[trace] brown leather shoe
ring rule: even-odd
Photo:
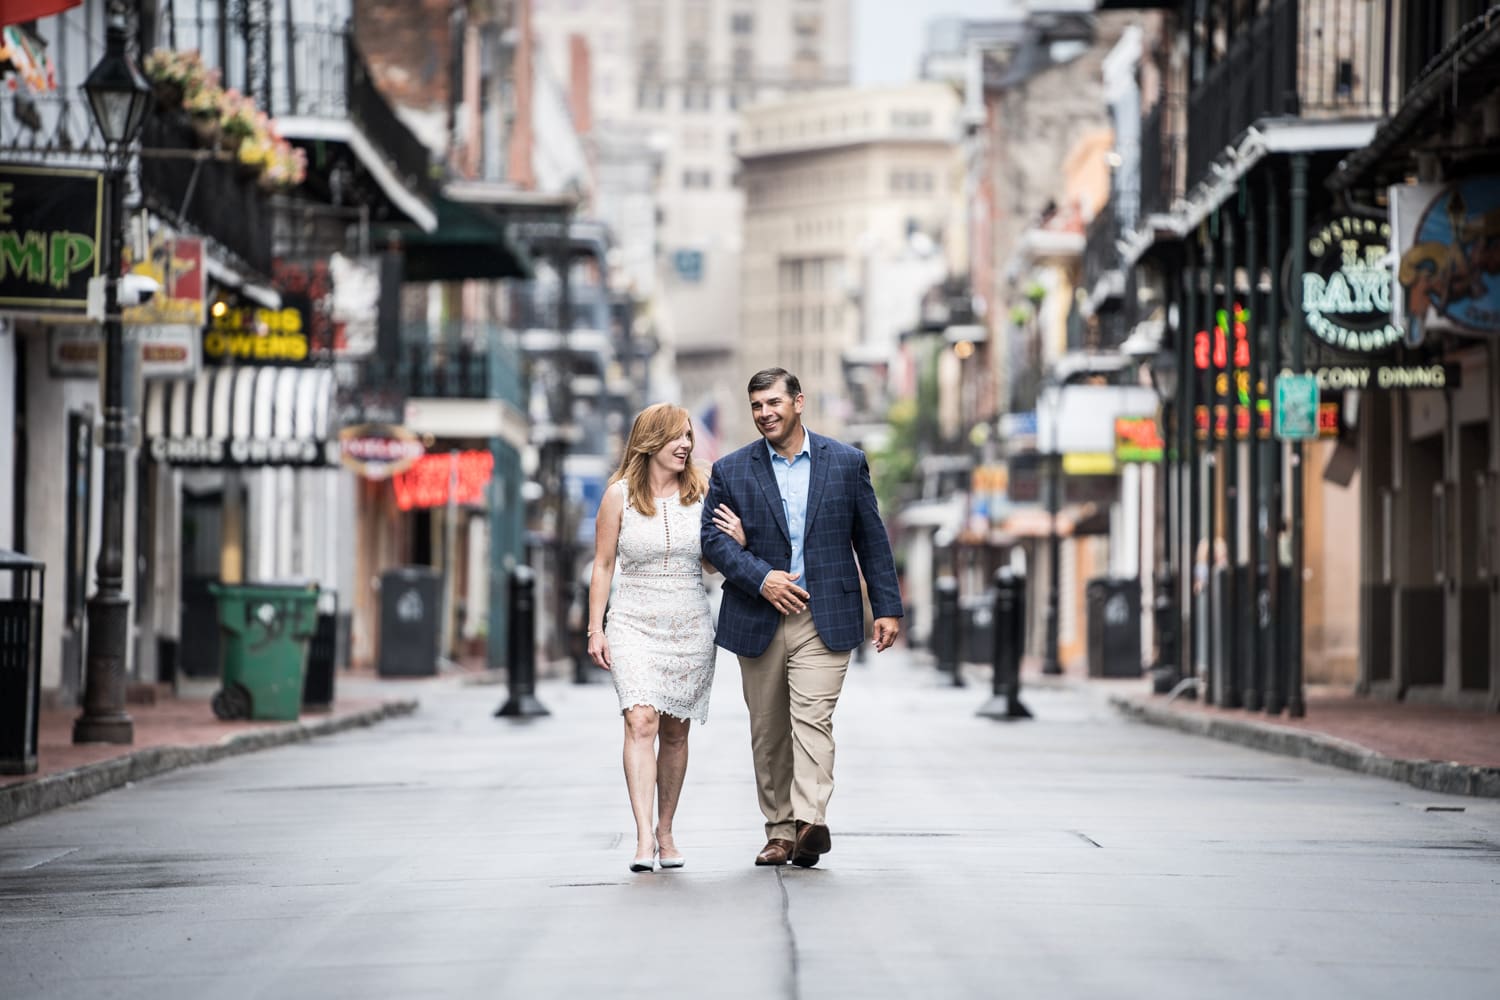
[[[792,863],[800,867],[809,868],[817,864],[822,854],[830,853],[831,847],[831,837],[828,827],[823,824],[811,824],[799,821],[797,825],[796,841],[792,854]]]
[[[793,851],[794,846],[792,842],[782,838],[771,838],[756,857],[755,866],[774,866],[783,865],[787,863]]]

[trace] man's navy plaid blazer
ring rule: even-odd
[[[809,593],[814,624],[825,645],[834,652],[853,649],[864,639],[864,616],[859,574],[863,571],[874,617],[902,617],[903,609],[891,551],[863,452],[837,441],[808,432],[811,463],[809,495],[804,534],[804,573],[798,584]],[[761,438],[714,462],[702,512],[702,554],[725,576],[716,644],[741,656],[761,656],[771,642],[782,615],[758,590],[770,569],[790,570],[791,546],[786,517],[766,442]],[[714,525],[711,515],[721,502],[738,513],[748,539],[745,549]]]

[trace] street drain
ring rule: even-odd
[[[1301,779],[1285,777],[1269,776],[1212,774],[1193,774],[1186,777],[1202,780],[1241,782],[1280,783],[1300,783]]]
[[[903,831],[894,831],[890,832],[841,832],[837,835],[842,838],[855,837],[878,838],[940,838],[955,837],[960,835],[952,832],[925,832]]]
[[[598,887],[617,886],[626,884],[625,882],[595,882],[567,883],[555,884],[549,887],[556,888],[589,887]]]

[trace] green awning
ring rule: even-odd
[[[505,213],[493,207],[459,203],[439,195],[435,205],[438,225],[432,233],[404,229],[398,232],[405,255],[404,276],[407,281],[452,281],[480,279],[534,278],[531,256],[513,237]]]

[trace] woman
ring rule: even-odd
[[[690,721],[706,721],[715,660],[714,632],[703,577],[699,528],[707,476],[692,463],[693,433],[687,410],[662,402],[643,410],[633,423],[621,465],[612,478],[599,507],[589,603],[588,651],[594,662],[612,674],[625,724],[624,769],[638,837],[631,871],[651,872],[658,856],[663,869],[682,868],[685,862],[674,841],[672,826],[687,764]],[[743,545],[744,533],[738,518],[724,507],[714,520]],[[620,576],[611,598],[617,556]],[[609,602],[608,629],[604,609]]]

